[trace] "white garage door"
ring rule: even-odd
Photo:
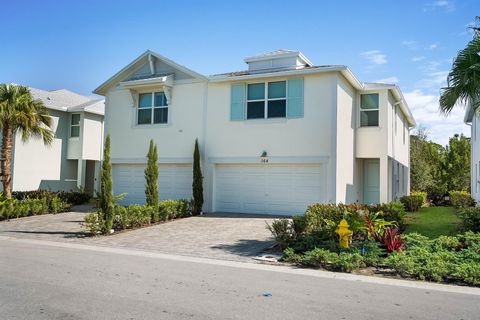
[[[141,204],[145,203],[145,179],[144,175],[145,165],[127,164],[114,164],[112,167],[113,186],[114,194],[116,195],[127,192],[127,196],[120,201],[120,204]],[[192,180],[192,166],[187,164],[161,164],[159,167],[159,189],[160,199],[182,199],[180,198],[190,199],[192,192],[191,188]]]
[[[288,215],[301,214],[305,212],[307,205],[325,201],[325,194],[326,190],[324,173],[320,164],[310,164],[280,165],[274,164],[246,165],[217,165],[215,176],[215,211],[222,212],[259,213]]]

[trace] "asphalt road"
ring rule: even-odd
[[[424,286],[419,288],[387,284],[372,283],[354,279],[346,280],[315,276],[313,271],[293,270],[268,266],[249,265],[238,262],[203,262],[198,259],[179,258],[146,254],[125,250],[86,249],[71,245],[46,245],[39,242],[0,239],[0,319],[11,319],[189,319],[455,319],[480,319],[480,291],[470,290],[468,294],[457,288],[451,293],[449,287]]]

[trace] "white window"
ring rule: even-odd
[[[286,81],[274,81],[276,82],[260,83],[247,84],[247,119],[286,118]]]
[[[360,126],[364,127],[367,126],[379,126],[379,94],[361,94],[360,113]]]
[[[164,92],[154,92],[152,93],[143,93],[139,94],[139,98],[137,114],[137,125],[158,124],[168,124],[168,107],[166,97]]]
[[[80,135],[80,114],[72,114],[71,116],[70,133],[70,137],[79,137]]]

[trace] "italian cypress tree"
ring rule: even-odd
[[[149,150],[147,156],[148,160],[147,161],[147,166],[145,170],[145,177],[146,183],[145,187],[146,201],[147,205],[152,206],[157,206],[159,202],[158,183],[159,170],[158,165],[158,155],[157,146],[152,139],[150,142]]]
[[[111,136],[107,135],[104,147],[103,160],[101,170],[101,185],[99,197],[100,207],[101,220],[103,223],[102,227],[102,231],[104,234],[108,234],[112,228],[113,224],[114,216],[114,202],[112,186],[112,169],[110,159],[110,137]]]
[[[204,201],[203,194],[203,178],[201,170],[200,161],[200,153],[198,143],[198,138],[195,141],[193,168],[193,180],[192,184],[193,204],[192,212],[195,216],[201,213]]]

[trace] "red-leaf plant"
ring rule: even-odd
[[[385,246],[387,250],[387,252],[391,252],[395,251],[399,252],[403,249],[405,244],[399,233],[399,229],[397,228],[392,228],[388,227],[390,228],[386,228],[384,233],[381,239],[381,241]]]
[[[366,222],[366,228],[369,235],[376,240],[381,243],[386,247],[387,252],[400,251],[404,248],[405,244],[399,233],[399,229],[396,227],[389,227],[394,223],[384,221],[383,219],[378,219],[378,215],[373,215],[373,218],[366,214],[365,218]],[[376,223],[381,222],[378,224]]]

